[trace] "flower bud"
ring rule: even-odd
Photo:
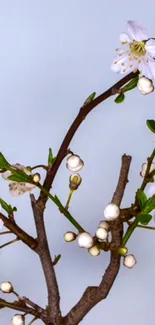
[[[108,232],[109,228],[109,225],[107,221],[101,220],[103,221],[100,221],[98,228],[103,228],[107,230]]]
[[[1,230],[4,225],[4,222],[0,219],[0,228]],[[1,209],[1,204],[0,206],[0,211]]]
[[[81,176],[78,174],[72,174],[69,179],[69,186],[71,190],[76,190],[79,186],[81,184],[82,180]]]
[[[37,183],[40,181],[40,175],[41,174],[37,173],[33,175],[33,180],[36,184]]]
[[[85,232],[81,233],[77,236],[78,244],[81,248],[89,248],[93,246],[93,242],[94,242],[92,237],[89,233]]]
[[[132,268],[137,262],[135,256],[131,254],[128,255],[127,254],[124,258],[124,261],[123,262],[124,266],[129,267],[127,268]]]
[[[117,251],[117,253],[121,255],[121,256],[125,256],[128,252],[128,251],[127,247],[120,247]]]
[[[2,282],[0,286],[0,290],[4,293],[9,293],[13,292],[13,287],[11,283],[12,282],[6,281],[8,282]]]
[[[112,221],[116,219],[118,218],[116,217],[118,217],[120,213],[120,209],[119,208],[116,204],[112,203],[111,203],[107,205],[104,210],[104,215],[106,220]]]
[[[12,319],[12,325],[25,325],[25,317],[23,315],[19,314],[15,314]]]
[[[73,232],[67,232],[64,234],[64,238],[66,242],[71,242],[75,240],[77,235]]]
[[[141,167],[141,169],[140,176],[143,177],[144,177],[147,169],[147,163],[143,163]],[[152,163],[150,167],[149,173],[151,173],[154,169],[155,171],[155,163]]]
[[[66,167],[71,171],[76,172],[82,169],[84,165],[84,163],[78,155],[74,155],[74,154],[70,156],[69,156],[67,160]]]
[[[154,87],[152,82],[153,81],[145,77],[140,77],[142,78],[139,78],[137,85],[138,88],[143,95],[145,95],[149,94],[154,91]]]
[[[98,246],[94,245],[96,246],[92,246],[92,247],[88,249],[88,251],[90,254],[90,255],[94,256],[98,256],[100,253],[100,248],[99,250]]]
[[[105,240],[107,238],[108,234],[107,230],[105,229],[100,227],[100,228],[97,229],[96,233],[96,237],[101,240]]]

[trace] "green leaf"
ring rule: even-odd
[[[143,208],[143,210],[144,214],[148,214],[150,212],[155,209],[155,194],[150,198],[148,199]]]
[[[48,162],[48,166],[52,166],[53,162],[53,153],[51,148],[49,148]]]
[[[155,133],[155,120],[147,120],[146,123],[149,129],[154,133]]]
[[[9,176],[8,179],[16,182],[27,182],[31,183],[31,179],[33,178],[22,171],[17,171],[11,168],[8,169],[12,172],[13,175]]]
[[[140,189],[138,189],[136,195],[140,208],[143,209],[143,208],[146,203],[148,199],[145,193]]]
[[[132,79],[129,83],[122,88],[122,89],[124,92],[129,91],[137,87],[138,79],[139,81],[139,76],[136,76],[136,77]]]
[[[83,105],[83,106],[88,104],[92,102],[94,99],[96,95],[96,92],[93,92],[85,101]]]
[[[9,214],[13,212],[13,211],[17,211],[17,208],[14,207],[14,208],[10,205],[8,205],[1,197],[0,199],[0,203],[3,209]]]
[[[151,221],[152,217],[150,214],[143,214],[139,216],[139,222],[144,225],[146,225]]]
[[[122,93],[118,95],[114,101],[116,101],[114,102],[118,104],[121,103],[125,100],[125,96],[124,93]]]
[[[57,157],[53,157],[52,163],[54,164],[55,160],[56,162]]]
[[[0,153],[0,168],[3,169],[7,169],[9,165],[9,164],[1,152]]]

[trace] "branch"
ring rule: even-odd
[[[106,270],[102,280],[99,286],[93,287],[88,287],[80,300],[63,319],[63,325],[76,325],[80,323],[80,322],[93,307],[102,300],[106,298],[112,286],[119,271],[120,267],[120,259],[122,258],[113,251],[112,250],[111,254],[109,266]],[[120,172],[118,183],[114,195],[111,201],[119,206],[121,203],[127,182],[128,182],[128,174],[130,166],[131,160],[131,156],[122,155],[122,166]],[[111,222],[112,243],[115,248],[119,248],[121,246],[123,234],[123,225],[121,219],[118,218],[116,221]]]
[[[140,73],[138,72],[134,73],[132,72],[126,76],[119,81],[111,87],[106,91],[96,98],[91,102],[81,107],[79,113],[72,124],[67,133],[62,143],[58,152],[57,157],[53,165],[47,172],[47,173],[43,186],[49,192],[58,169],[62,161],[66,155],[67,149],[75,133],[86,117],[95,107],[113,95],[116,94],[119,89],[130,80],[135,77]],[[47,200],[47,195],[41,191],[39,198],[39,200],[45,199],[44,200],[45,204]]]
[[[53,325],[57,325],[60,324],[61,315],[60,310],[59,301],[60,303],[59,291],[53,264],[49,249],[46,233],[44,221],[42,208],[36,200],[33,194],[30,194],[31,201],[35,222],[38,239],[38,243],[37,252],[39,256],[42,266],[46,282],[48,293],[48,306],[47,310],[49,314],[50,320],[51,320]]]
[[[21,304],[20,302],[9,302],[5,300],[0,298],[0,308],[4,308],[5,307],[16,310],[24,312],[35,316],[40,317],[39,313],[35,310],[31,308],[26,306],[25,304]]]
[[[9,219],[1,213],[0,214],[0,219],[4,222],[4,226],[7,228],[19,238],[19,239],[33,250],[35,251],[37,246],[37,241],[31,236],[23,230],[13,221]]]

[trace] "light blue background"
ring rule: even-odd
[[[119,34],[125,30],[127,20],[137,20],[146,26],[151,36],[155,36],[154,1],[137,1],[69,0],[62,1],[38,0],[0,0],[0,7],[0,139],[0,149],[10,162],[31,165],[42,163],[46,164],[49,146],[56,153],[67,130],[77,114],[80,107],[89,94],[95,91],[99,94],[121,78],[109,69],[115,53],[114,49],[119,46]],[[85,161],[85,167],[81,173],[84,182],[73,198],[70,210],[74,217],[93,235],[99,222],[102,218],[105,205],[110,201],[117,183],[122,153],[130,154],[133,158],[127,187],[122,206],[128,206],[133,202],[136,189],[140,186],[141,178],[139,174],[141,165],[151,153],[154,145],[154,137],[146,126],[145,119],[154,118],[155,103],[155,93],[145,97],[136,90],[126,95],[126,101],[121,105],[114,104],[114,98],[109,99],[94,110],[82,124],[69,147]],[[101,323],[109,325],[122,324],[154,325],[155,277],[155,233],[137,229],[128,244],[129,251],[137,257],[137,266],[131,270],[122,267],[118,277],[107,299],[96,306],[83,320],[82,325]],[[68,244],[64,242],[63,236],[66,231],[74,229],[51,202],[48,202],[45,217],[50,249],[53,255],[61,253],[62,258],[56,268],[60,291],[62,311],[65,315],[78,300],[87,286],[98,284],[109,261],[109,254],[102,253],[98,258],[91,257],[86,251],[79,248],[76,243]],[[0,250],[0,281],[10,280],[19,294],[27,296],[42,306],[47,305],[47,294],[43,275],[38,257],[28,248],[20,242]],[[34,237],[35,228],[28,194],[19,198],[12,198],[8,191],[8,182],[1,180],[0,196],[17,207],[16,222]],[[52,193],[58,195],[65,205],[68,194],[68,178],[70,174],[66,167],[64,161],[55,180]],[[0,323],[7,325],[15,312],[7,309],[0,309]],[[14,237],[0,237],[1,244]],[[0,294],[0,296],[11,301],[14,297]],[[33,317],[27,317],[27,324]],[[36,325],[43,324],[37,320]]]

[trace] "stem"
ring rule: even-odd
[[[17,238],[15,239],[0,246],[0,249],[4,247],[14,243],[20,240],[21,239]]]
[[[139,221],[139,220],[138,216],[134,221],[129,227],[122,241],[122,246],[125,246],[127,242],[132,234],[135,228],[136,228]]]
[[[34,317],[30,322],[28,325],[33,325],[31,324],[35,322],[34,321],[38,319],[38,317]]]
[[[154,149],[150,157],[148,158],[148,162],[146,171],[142,184],[140,188],[143,192],[145,188],[148,182],[147,183],[147,178],[149,174],[150,168],[153,160],[155,156],[155,149]]]
[[[13,233],[10,231],[3,231],[5,232],[0,232],[0,235],[9,234]]]
[[[58,198],[51,195],[41,184],[37,184],[37,185],[45,195],[49,197],[57,206],[59,208],[60,212],[64,214],[64,215],[75,227],[76,228],[81,232],[85,232],[84,228],[81,227],[81,226],[71,215],[61,203],[59,199]]]
[[[48,167],[44,165],[40,165],[42,164],[38,165],[37,165],[33,167],[30,167],[32,171],[33,170],[38,168],[42,168],[46,170],[47,172],[48,168]]]
[[[72,196],[74,192],[75,191],[71,189],[67,200],[65,208],[66,208],[66,211],[69,207],[69,206]]]
[[[140,225],[137,225],[138,228],[144,228],[150,230],[155,230],[155,228],[153,227]]]

